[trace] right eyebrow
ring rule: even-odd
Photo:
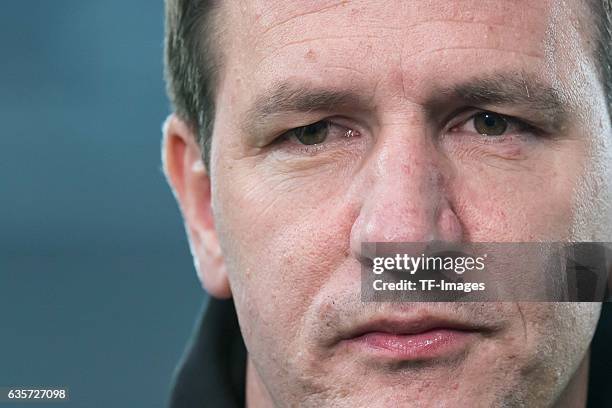
[[[371,104],[371,100],[367,100],[352,90],[335,89],[311,87],[304,84],[294,84],[287,82],[282,82],[272,86],[269,90],[258,96],[246,113],[242,127],[246,130],[263,126],[271,117],[286,113],[304,113],[322,111],[336,111],[344,109],[367,109]]]

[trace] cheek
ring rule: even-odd
[[[506,315],[510,323],[508,330],[495,339],[484,344],[472,358],[477,359],[474,383],[481,383],[484,376],[489,384],[512,384],[518,388],[527,387],[521,391],[528,393],[532,392],[558,394],[565,386],[564,380],[569,379],[582,360],[588,348],[598,320],[600,305],[596,303],[575,303],[571,302],[555,303],[528,302],[516,303],[508,303],[496,304],[500,315]],[[470,381],[466,376],[463,381]]]
[[[476,242],[495,242],[560,241],[568,238],[574,218],[574,200],[580,172],[580,164],[574,156],[562,155],[555,157],[558,152],[552,152],[550,156],[516,163],[493,161],[472,162],[459,165],[459,170],[452,187],[456,212],[463,225],[468,240]]]
[[[579,183],[575,199],[575,205],[576,217],[572,232],[576,241],[593,241],[608,242],[612,241],[612,140],[605,135],[600,144],[594,147],[596,151],[592,153]]]
[[[349,233],[357,213],[345,195],[342,179],[311,175],[301,177],[261,176],[246,171],[247,177],[238,176],[236,172],[220,173],[217,180],[216,212],[215,217],[225,259],[227,263],[232,291],[247,344],[255,348],[285,347],[278,342],[290,342],[295,338],[301,325],[300,318],[305,314],[315,295],[334,273],[348,258]],[[318,182],[322,177],[326,183]]]
[[[584,303],[574,302],[548,303],[527,302],[518,304],[525,322],[526,333],[522,339],[527,355],[532,354],[527,360],[526,368],[535,367],[542,371],[542,381],[550,381],[556,378],[568,378],[571,372],[575,370],[587,351],[598,321],[601,308],[601,304],[588,302]]]

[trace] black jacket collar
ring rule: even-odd
[[[209,298],[204,303],[202,312],[186,351],[175,373],[169,408],[236,407],[244,408],[245,404],[246,351],[239,328],[232,300],[223,301]]]

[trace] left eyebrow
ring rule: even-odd
[[[468,80],[437,91],[432,106],[440,105],[449,100],[457,100],[465,105],[478,107],[490,105],[495,106],[516,106],[527,110],[548,128],[555,131],[562,129],[570,118],[572,109],[562,99],[558,90],[543,82],[525,75],[508,73],[500,73],[489,76],[473,78]]]

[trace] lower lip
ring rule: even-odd
[[[367,352],[395,359],[406,360],[425,360],[439,358],[449,356],[460,352],[467,347],[475,334],[474,332],[464,331],[449,329],[435,329],[416,334],[396,334],[384,332],[370,332],[348,341],[363,349]]]

